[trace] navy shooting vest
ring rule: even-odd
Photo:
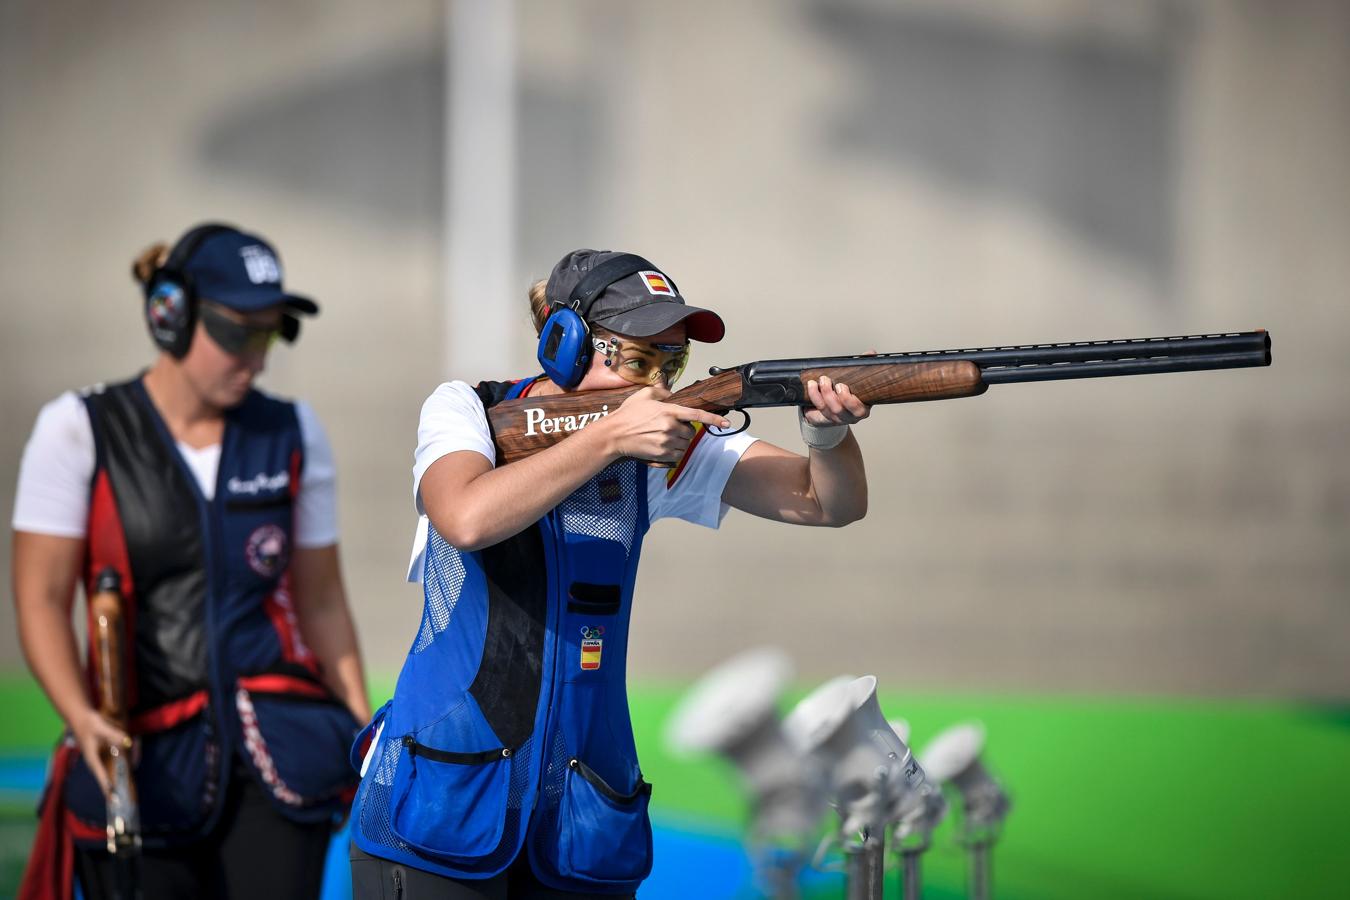
[[[83,398],[95,437],[96,463],[92,480],[84,571],[86,590],[91,591],[100,572],[110,567],[119,572],[126,610],[123,646],[130,649],[127,683],[131,733],[141,740],[141,753],[135,770],[144,840],[151,847],[193,841],[211,831],[227,781],[240,765],[257,780],[282,814],[299,822],[328,821],[342,812],[355,784],[344,752],[359,724],[321,681],[317,661],[300,632],[289,592],[294,510],[304,459],[303,440],[293,405],[253,391],[226,415],[214,500],[207,501],[138,379],[87,392]],[[66,803],[81,824],[80,835],[101,838],[107,809],[93,776],[78,756],[64,788]],[[96,647],[89,647],[89,672],[97,671]]]
[[[524,849],[538,879],[557,890],[632,893],[651,870],[652,838],[647,808],[650,789],[639,770],[627,706],[625,676],[629,616],[641,542],[648,526],[646,468],[626,458],[606,467],[532,526],[498,544],[473,552],[460,552],[429,527],[423,566],[424,614],[390,703],[378,712],[364,734],[379,732],[353,808],[353,841],[369,854],[456,878],[488,878],[504,870]],[[523,393],[529,381],[481,384],[476,389],[485,408]]]

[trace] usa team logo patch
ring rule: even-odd
[[[268,524],[259,527],[250,534],[246,542],[245,551],[246,560],[251,568],[262,577],[269,578],[277,576],[285,567],[287,560],[287,534],[278,525]]]
[[[589,671],[598,670],[601,666],[604,626],[581,626],[582,638],[580,652],[580,669]]]
[[[638,273],[650,294],[675,297],[677,293],[666,277],[662,273],[654,271],[643,271]]]
[[[274,255],[266,248],[259,245],[250,245],[240,249],[240,254],[250,281],[254,284],[275,284],[281,281],[281,271],[280,266]]]

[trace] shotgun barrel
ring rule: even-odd
[[[814,369],[944,361],[972,361],[980,370],[981,381],[987,385],[1099,377],[1266,366],[1271,364],[1271,339],[1266,331],[1038,344],[848,356],[757,361],[738,368],[750,395],[742,405],[778,405],[784,395],[774,388],[791,388],[790,395],[798,396],[801,372]],[[715,375],[725,370],[714,367],[709,373]]]

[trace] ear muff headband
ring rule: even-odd
[[[196,252],[209,237],[223,231],[235,230],[230,226],[219,223],[206,223],[193,228],[183,235],[174,246],[164,264],[155,270],[143,286],[145,298],[145,318],[153,340],[157,346],[177,358],[183,358],[189,348],[196,322],[198,299],[193,285],[184,270]]]
[[[589,365],[593,350],[586,318],[595,299],[610,285],[624,278],[645,270],[661,271],[647,260],[634,254],[622,254],[596,266],[578,282],[563,305],[554,308],[541,329],[537,357],[546,375],[566,390],[573,388],[582,380]]]
[[[660,271],[647,260],[634,254],[622,254],[604,262],[594,268],[581,279],[570,294],[567,305],[584,318],[588,315],[592,303],[609,285],[638,272],[646,270]]]

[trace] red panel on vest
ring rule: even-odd
[[[137,701],[136,667],[131,662],[130,650],[135,647],[136,623],[135,589],[124,531],[107,472],[101,469],[97,473],[92,492],[86,532],[88,536],[86,555],[85,584],[86,597],[92,596],[99,573],[110,567],[120,575],[122,595],[124,599],[122,646],[128,650],[125,670],[126,700],[128,709],[134,709]],[[91,697],[95,696],[93,673],[100,669],[95,642],[89,641],[87,678]],[[92,635],[97,631],[90,615],[87,633]]]
[[[130,723],[130,731],[134,734],[150,733],[168,730],[198,714],[207,705],[207,691],[202,690],[174,702],[160,706],[135,716]]]
[[[330,699],[330,694],[324,687],[301,678],[278,674],[264,674],[260,675],[241,677],[238,682],[239,686],[254,693],[295,694],[322,699]]]

